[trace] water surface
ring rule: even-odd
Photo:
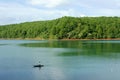
[[[120,75],[119,77],[120,71],[120,41],[118,40],[109,40],[107,41],[103,40],[93,41],[95,40],[79,41],[51,41],[43,40],[39,41],[25,40],[0,40],[0,80],[120,80]],[[42,64],[46,65],[40,69],[38,68],[33,68],[33,65],[39,63],[40,60],[41,64]]]

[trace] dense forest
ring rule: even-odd
[[[22,39],[29,38],[35,39],[33,38],[44,39],[101,39],[120,38],[120,17],[70,17],[64,16],[66,17],[58,18],[58,19],[42,21],[28,22],[18,24],[2,25],[0,27],[0,38],[6,38],[4,39],[11,38],[18,38]]]

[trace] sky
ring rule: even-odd
[[[32,21],[49,20],[59,18],[63,16],[72,16],[76,17],[93,16],[91,17],[98,16],[120,16],[120,0],[0,0],[0,25],[11,24],[15,23],[28,22]]]

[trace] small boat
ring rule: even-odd
[[[37,65],[33,65],[33,67],[37,67],[40,68],[44,66],[44,65],[39,64]]]

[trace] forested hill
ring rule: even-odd
[[[0,38],[22,38],[22,39],[26,38],[30,38],[47,39],[101,39],[120,38],[120,17],[63,17],[53,20],[41,21],[31,22],[27,22],[18,24],[14,24],[8,25],[0,26]]]

